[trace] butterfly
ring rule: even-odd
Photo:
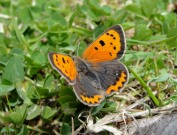
[[[105,98],[107,96],[111,95],[116,92],[120,91],[124,88],[128,81],[129,73],[125,65],[119,61],[123,56],[125,52],[126,48],[126,44],[125,35],[121,25],[116,25],[109,28],[105,31],[93,42],[86,48],[81,57],[58,53],[54,52],[49,52],[48,57],[49,61],[53,68],[61,74],[73,87],[75,94],[80,101],[84,104],[90,106],[98,106]]]

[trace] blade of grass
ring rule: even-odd
[[[131,70],[131,72],[140,83],[144,88],[150,97],[156,105],[156,106],[160,106],[160,102],[159,101],[154,95],[152,91],[146,84],[140,76],[138,76],[138,74],[133,70],[129,67],[127,66],[129,70],[130,72]]]
[[[43,130],[36,127],[34,127],[27,125],[27,129],[28,129],[39,132],[40,133],[49,134],[49,133]]]
[[[148,41],[143,41],[131,39],[126,39],[128,43],[129,42],[131,44],[135,44],[146,45],[150,45],[162,43],[173,39],[177,38],[177,36],[172,36],[174,37],[165,38],[160,40]]]

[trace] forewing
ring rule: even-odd
[[[115,25],[108,29],[103,33],[93,42],[88,46],[84,52],[82,58],[92,63],[102,62],[117,59],[121,59],[124,54],[126,46],[126,44],[124,32],[121,26],[119,25]]]
[[[77,72],[76,69],[75,63],[71,57],[67,55],[56,53],[53,52],[48,54],[48,58],[53,68],[66,78],[70,84],[73,84],[75,81]]]

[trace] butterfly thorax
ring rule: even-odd
[[[81,72],[85,74],[86,75],[90,72],[89,67],[88,69],[89,65],[90,64],[85,63],[87,62],[82,59],[78,57],[75,57],[74,59],[76,66],[77,72],[80,73]]]
[[[76,69],[78,73],[78,75],[83,76],[83,75],[88,78],[89,82],[90,80],[91,82],[95,88],[100,88],[100,82],[97,76],[92,70],[91,68],[92,64],[88,62],[81,58],[77,57],[75,57],[74,62],[75,60],[76,68]],[[82,79],[81,77],[80,79]]]

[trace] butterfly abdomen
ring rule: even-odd
[[[87,79],[88,77],[88,80],[93,86],[94,87],[97,89],[100,88],[100,83],[98,78],[95,73],[94,73],[90,67],[91,67],[91,63],[88,62],[80,58],[77,58],[76,63],[77,67],[76,67],[78,74],[83,74],[83,77],[84,75]],[[84,78],[79,78],[82,79]]]

